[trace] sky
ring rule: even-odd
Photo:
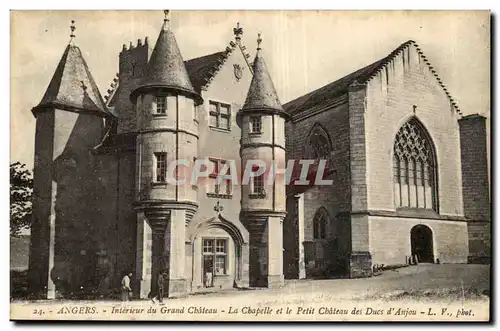
[[[385,56],[406,40],[415,40],[434,67],[464,115],[477,113],[490,117],[490,17],[488,12],[442,11],[395,11],[391,12],[375,11],[171,11],[171,24],[184,60],[224,50],[233,38],[233,29],[239,21],[244,31],[242,39],[252,57],[255,55],[257,32],[262,34],[262,47],[269,70],[280,99],[283,104],[306,93],[321,87]],[[118,71],[118,57],[123,44],[137,44],[137,39],[148,36],[151,44],[155,42],[163,22],[163,11],[11,11],[11,142],[11,162],[19,161],[33,167],[35,120],[30,109],[39,103],[69,40],[71,19],[76,21],[76,40],[103,96]]]

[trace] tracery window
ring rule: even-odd
[[[437,210],[436,169],[436,160],[432,142],[427,132],[417,119],[412,118],[402,126],[396,135],[394,145],[393,168],[394,192],[396,208],[403,207],[429,209]]]
[[[309,154],[315,159],[327,159],[331,152],[331,142],[327,132],[321,125],[317,124],[312,130],[309,136],[308,140],[308,144],[310,148]]]

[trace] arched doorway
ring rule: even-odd
[[[433,243],[432,230],[428,226],[422,225],[415,225],[411,230],[411,252],[412,256],[417,256],[418,262],[427,263],[434,263],[433,247]]]
[[[235,224],[220,216],[201,221],[193,228],[190,237],[189,235],[192,253],[191,268],[191,283],[192,292],[209,292],[231,288],[243,283],[243,277],[244,263],[243,255],[248,254],[248,250],[244,252],[244,246],[248,247],[242,233]]]

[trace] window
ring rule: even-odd
[[[212,162],[213,169],[212,173],[209,175],[210,181],[209,193],[207,195],[213,197],[226,198],[230,198],[232,191],[232,184],[230,179],[225,179],[218,183],[216,178],[220,175],[231,175],[231,170],[229,167],[225,173],[220,173],[224,167],[227,161],[219,159],[210,159],[211,164]]]
[[[316,123],[310,133],[308,140],[308,144],[307,148],[310,150],[305,154],[309,155],[315,159],[326,159],[330,156],[332,148],[331,141],[327,132],[322,126]]]
[[[260,199],[265,198],[266,195],[264,183],[264,174],[259,175],[254,177],[251,177],[249,198],[254,199]],[[259,170],[259,166],[257,165],[253,165],[252,170],[253,174]]]
[[[316,213],[314,218],[313,221],[313,238],[316,239],[325,239],[326,237],[326,225],[328,221],[328,215],[326,211],[322,206]]]
[[[253,116],[251,117],[250,118],[250,133],[261,133],[262,124],[261,117],[259,116]]]
[[[393,168],[393,175],[395,204],[396,208],[400,207],[430,209],[437,211],[437,206],[435,156],[432,142],[426,130],[416,118],[412,118],[402,126],[396,135],[394,145]]]
[[[158,182],[162,183],[166,182],[166,172],[167,168],[166,163],[167,157],[166,153],[155,153],[156,165],[156,182]]]
[[[264,186],[264,176],[262,173],[261,175],[254,177],[253,178],[253,182],[252,193],[257,194],[263,194],[265,193]]]
[[[231,109],[229,105],[216,102],[210,101],[209,106],[209,123],[210,127],[218,128],[226,130],[231,130]]]
[[[205,287],[213,287],[213,276],[222,275],[227,275],[227,239],[203,239],[203,265],[204,283]]]
[[[165,115],[166,113],[167,104],[166,101],[166,97],[164,96],[160,96],[156,97],[156,114],[158,114]]]

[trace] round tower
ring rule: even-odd
[[[186,69],[174,35],[169,26],[169,12],[165,11],[164,23],[148,64],[144,78],[139,87],[131,92],[131,100],[136,109],[138,127],[136,157],[136,182],[137,238],[136,275],[138,294],[141,298],[147,298],[151,291],[155,292],[156,276],[163,271],[168,271],[168,286],[165,290],[169,297],[186,293],[185,260],[185,229],[198,207],[196,190],[190,183],[188,168],[197,156],[198,144],[198,127],[195,118],[195,106],[203,102],[200,96],[194,89]],[[183,177],[186,183],[181,184]]]
[[[283,286],[283,220],[286,213],[285,170],[285,122],[287,115],[283,110],[263,57],[260,45],[262,41],[259,33],[257,51],[253,64],[253,77],[244,106],[238,113],[238,122],[241,127],[241,141],[240,152],[242,163],[242,169],[251,176],[243,176],[242,187],[242,202],[240,218],[250,233],[250,286],[277,287]]]

